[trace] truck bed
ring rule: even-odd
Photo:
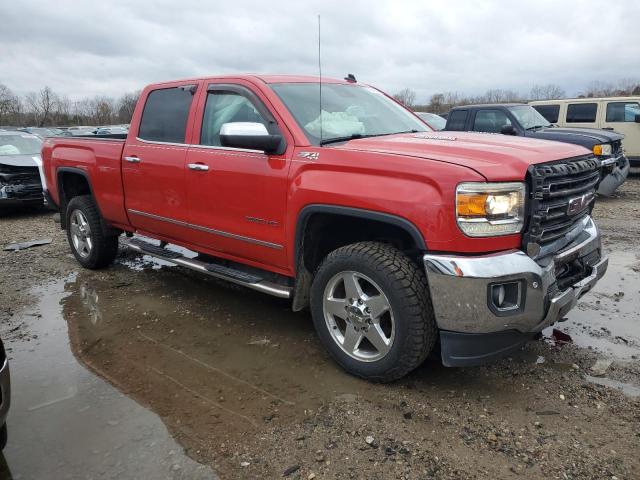
[[[73,174],[83,176],[89,181],[99,208],[104,218],[114,224],[125,225],[129,224],[124,207],[124,193],[122,185],[122,154],[125,142],[127,136],[118,134],[70,137],[55,137],[47,138],[43,145],[42,156],[45,169],[46,187],[51,199],[59,206],[61,201],[60,193],[61,175]]]

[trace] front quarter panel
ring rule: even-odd
[[[441,162],[381,153],[366,153],[328,147],[303,147],[295,150],[291,165],[288,198],[288,240],[294,245],[297,218],[303,208],[309,205],[326,205],[350,207],[393,215],[409,221],[419,230],[429,251],[473,252],[486,252],[520,247],[520,234],[490,238],[468,238],[458,229],[455,217],[455,190],[459,183],[469,181],[485,181],[484,177],[467,167]]]

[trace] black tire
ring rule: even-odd
[[[84,267],[90,269],[96,269],[103,268],[111,264],[117,255],[118,249],[118,235],[105,235],[104,224],[96,205],[92,197],[88,195],[73,197],[67,206],[66,215],[66,228],[67,238],[72,251],[77,261]],[[72,230],[72,217],[78,210],[85,218],[90,228],[91,244],[90,250],[84,255],[78,250],[74,244]]]
[[[7,444],[8,438],[8,431],[6,421],[0,428],[0,450],[4,450]]]
[[[321,340],[331,355],[347,372],[370,381],[381,382],[389,382],[402,377],[420,365],[432,350],[436,342],[438,333],[425,274],[419,267],[400,251],[388,245],[374,242],[361,242],[342,247],[330,253],[317,270],[311,289],[311,310],[315,328]],[[334,339],[325,320],[323,301],[328,282],[342,272],[354,272],[362,274],[374,281],[380,288],[387,298],[395,320],[395,336],[390,348],[383,358],[373,361],[362,361],[348,355]]]

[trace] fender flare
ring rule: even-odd
[[[325,204],[311,204],[302,208],[299,212],[296,222],[295,241],[294,258],[296,271],[298,271],[303,236],[305,231],[308,219],[315,213],[325,213],[371,220],[392,225],[400,228],[408,233],[419,249],[426,251],[427,249],[426,243],[420,231],[413,223],[406,219],[392,214],[371,210]]]
[[[58,189],[60,220],[60,225],[62,229],[66,229],[66,208],[69,202],[64,191],[62,180],[62,174],[67,173],[71,173],[80,175],[86,180],[90,194],[93,198],[99,213],[102,218],[102,214],[94,193],[90,178],[87,172],[82,169],[73,167],[59,167],[56,171],[56,180]]]

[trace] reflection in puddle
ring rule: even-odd
[[[554,325],[560,332],[568,335],[572,342],[583,348],[593,347],[603,353],[621,360],[631,360],[640,356],[640,258],[637,253],[615,251],[609,253],[609,265],[607,273],[593,289],[580,300],[577,307],[568,314],[568,321]],[[553,326],[544,331],[546,338],[553,338]]]
[[[603,378],[595,377],[589,375],[585,375],[585,379],[593,383],[605,386],[611,388],[619,390],[623,393],[629,396],[634,397],[640,397],[640,387],[630,384],[607,378]]]
[[[103,293],[86,286],[72,276],[37,289],[32,292],[39,300],[34,308],[25,310],[21,315],[26,335],[9,341],[12,382],[12,405],[8,421],[9,441],[3,453],[7,465],[2,467],[3,478],[126,478],[210,479],[215,477],[209,468],[200,465],[181,453],[182,449],[168,433],[166,428],[156,415],[114,389],[111,385],[90,372],[75,359],[69,347],[70,331],[62,315],[60,303],[72,297],[83,310],[83,317],[88,325],[96,326],[106,323],[99,307]]]
[[[123,271],[128,281],[118,283],[111,279],[96,279],[94,275],[80,273],[76,281],[68,284],[69,295],[63,300],[63,315],[67,319],[72,350],[79,360],[118,389],[158,414],[176,440],[184,446],[189,455],[200,462],[212,464],[217,471],[225,470],[217,462],[228,453],[225,447],[247,435],[257,435],[264,427],[300,422],[307,412],[341,395],[373,391],[375,386],[344,374],[328,357],[315,337],[309,315],[290,312],[289,303],[170,268],[162,275]]]

